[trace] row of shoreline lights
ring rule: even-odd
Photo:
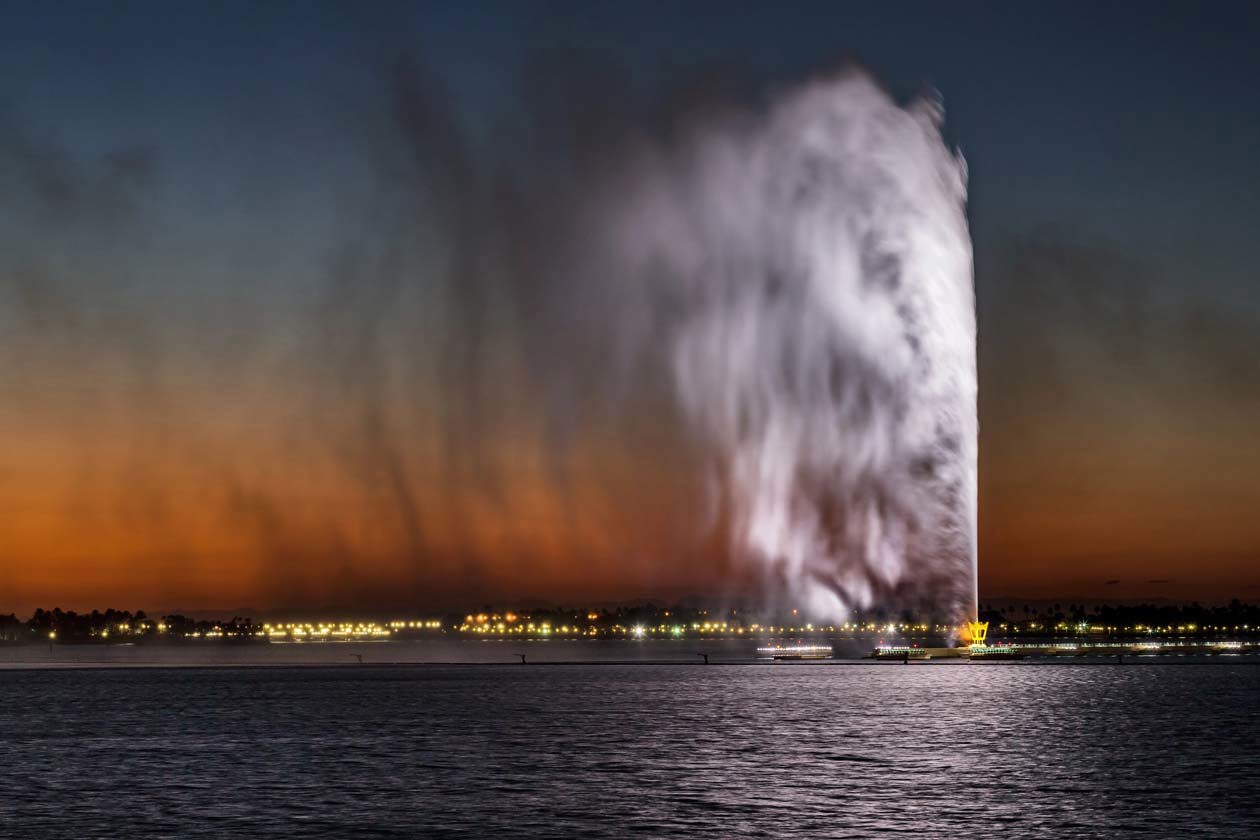
[[[747,626],[733,626],[728,622],[711,622],[650,626],[639,624],[629,627],[618,624],[607,627],[568,625],[552,626],[549,622],[533,623],[509,612],[502,615],[470,615],[456,629],[460,632],[507,635],[516,634],[595,636],[610,632],[638,639],[657,635],[681,637],[689,630],[702,634],[731,633],[739,635],[760,633],[879,632],[923,632],[929,630],[928,624],[880,624],[873,623],[818,626],[808,623],[799,627],[752,624]],[[384,625],[374,622],[305,622],[276,624],[266,623],[248,633],[237,632],[240,625],[218,625],[209,630],[183,633],[188,638],[217,638],[249,635],[273,638],[382,638],[407,630],[442,630],[443,623],[436,619],[418,620],[393,620]],[[1126,627],[1082,623],[1054,625],[1055,630],[1073,629],[1079,632],[1140,632],[1150,635],[1158,633],[1215,631],[1251,631],[1251,625],[1201,625],[1194,624],[1155,626],[1142,624]],[[111,630],[122,636],[169,631],[166,623],[140,622],[134,626],[124,623],[102,629],[97,635],[104,639],[110,638]],[[941,632],[953,629],[939,625],[930,629]],[[48,636],[51,641],[57,639],[57,630],[50,630]],[[594,621],[601,617],[595,613],[588,613],[588,620]],[[1001,622],[998,626],[1005,631],[1009,625]],[[1030,624],[1028,629],[1038,629],[1040,625]]]
[[[261,628],[252,631],[253,636],[274,639],[323,639],[330,638],[357,639],[386,638],[404,630],[433,630],[442,628],[441,620],[420,620],[406,621],[398,620],[389,622],[388,626],[373,622],[328,622],[264,623]],[[209,631],[185,633],[186,638],[219,638],[235,635],[249,635],[224,631],[224,626]]]
[[[526,633],[578,635],[596,635],[609,632],[623,634],[638,638],[653,634],[680,636],[689,630],[704,633],[734,633],[738,634],[768,632],[816,633],[821,632],[925,632],[929,631],[948,632],[955,628],[943,625],[930,626],[925,623],[846,623],[842,625],[816,625],[809,623],[799,626],[749,624],[745,625],[733,625],[729,622],[693,622],[689,624],[662,624],[650,626],[640,624],[629,627],[619,624],[604,626],[569,624],[554,626],[548,622],[536,623],[509,612],[503,615],[489,614],[467,615],[462,623],[455,628],[459,632],[469,632],[481,634],[521,634]],[[602,617],[596,613],[588,613],[587,619],[593,622]]]
[[[701,633],[731,633],[739,635],[767,632],[772,633],[818,633],[844,631],[855,632],[869,632],[928,631],[928,626],[913,626],[879,625],[844,627],[807,625],[799,627],[750,625],[733,627],[723,624],[661,625],[650,627],[639,625],[628,627],[619,624],[602,628],[593,626],[584,628],[577,625],[562,625],[553,627],[550,623],[537,624],[530,622],[510,626],[503,622],[480,624],[461,624],[455,629],[460,632],[480,634],[522,634],[599,635],[603,633],[618,633],[644,639],[648,634],[681,636],[689,630]],[[946,632],[951,628],[937,627],[938,632]]]
[[[190,638],[218,638],[249,635],[273,638],[322,638],[333,637],[360,638],[383,637],[405,630],[441,630],[443,625],[439,619],[422,620],[395,620],[383,625],[373,622],[312,622],[265,623],[247,633],[238,632],[243,625],[219,624],[208,630],[185,632],[184,636]],[[685,624],[628,627],[618,624],[604,629],[635,638],[646,638],[649,633],[679,637],[690,630],[702,633],[737,633],[783,632],[802,633],[847,631],[894,632],[898,630],[926,631],[929,625],[902,625],[853,624],[818,626],[808,623],[801,627],[752,624],[732,627],[728,622],[692,622],[689,627]],[[518,616],[508,612],[501,621],[491,623],[497,616],[468,616],[469,620],[457,628],[460,632],[518,634],[597,635],[601,630],[596,627],[581,628],[577,624],[554,627],[549,623],[517,622]],[[117,633],[121,635],[143,634],[152,629],[165,634],[169,629],[163,621],[155,625],[143,623],[135,627],[124,623],[117,626]],[[111,631],[107,627],[98,634],[103,638],[109,638]],[[54,629],[49,634],[49,639],[57,639]],[[587,619],[595,620],[598,615],[590,614]]]

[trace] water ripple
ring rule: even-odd
[[[15,671],[0,673],[0,740],[7,766],[0,780],[0,836],[26,838],[111,835],[217,837],[229,834],[298,837],[482,837],[499,832],[522,837],[853,837],[919,835],[1253,837],[1260,833],[1260,669],[1212,666],[1050,667],[717,667],[573,665],[541,668],[389,667]]]

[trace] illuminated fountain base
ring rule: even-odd
[[[1025,658],[1025,654],[1017,651],[1008,646],[989,646],[985,644],[987,638],[988,622],[973,621],[967,624],[967,632],[970,639],[970,643],[967,648],[968,657],[973,661],[979,660],[1000,661],[1019,660]]]
[[[988,622],[973,621],[966,624],[966,635],[970,642],[969,648],[983,648],[987,636]]]

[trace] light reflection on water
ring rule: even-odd
[[[0,780],[0,836],[59,837],[128,832],[206,837],[232,833],[279,836],[551,836],[855,837],[897,833],[943,836],[1258,836],[1260,767],[1260,667],[1240,665],[992,665],[614,665],[0,670],[0,740],[7,768]]]

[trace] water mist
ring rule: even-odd
[[[632,282],[643,282],[670,302],[656,311],[667,324],[664,343],[678,400],[691,427],[717,454],[718,491],[729,510],[735,554],[762,574],[768,588],[814,616],[835,621],[871,605],[907,607],[955,620],[973,617],[976,609],[977,433],[976,327],[971,248],[965,212],[966,166],[942,141],[940,103],[924,99],[902,108],[864,74],[850,73],[787,92],[761,114],[710,120],[669,151],[647,151],[607,219],[620,261],[635,268]]]

